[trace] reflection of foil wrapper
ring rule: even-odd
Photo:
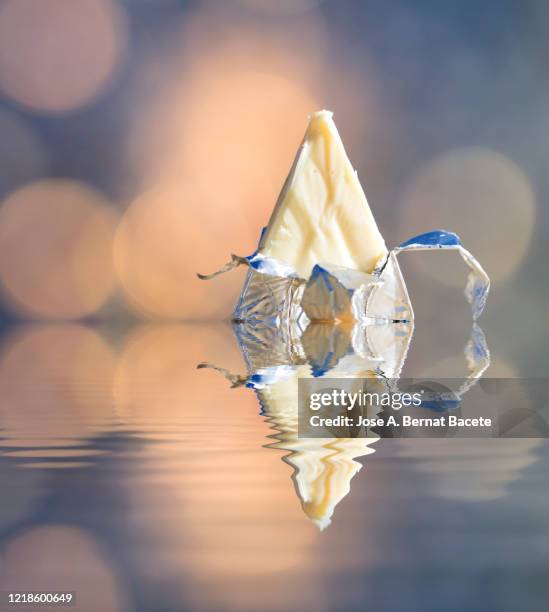
[[[291,337],[287,333],[287,328],[279,328],[272,326],[241,324],[235,326],[235,332],[245,359],[249,374],[248,387],[259,387],[285,375],[287,371],[304,364],[308,364],[310,374],[315,377],[328,375],[334,377],[374,375],[389,378],[395,378],[399,376],[404,363],[413,332],[413,324],[404,322],[396,324],[366,325],[358,323],[348,325],[320,324],[311,324],[301,333],[296,325],[291,328]]]

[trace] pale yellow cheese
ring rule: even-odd
[[[259,246],[260,253],[290,265],[300,277],[307,279],[316,263],[329,263],[370,273],[379,259],[387,253],[385,243],[378,229],[357,176],[346,154],[330,111],[319,111],[312,116],[303,141]]]

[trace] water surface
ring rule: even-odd
[[[78,610],[176,611],[181,610],[544,610],[549,596],[549,497],[547,493],[548,443],[534,439],[482,440],[379,440],[342,467],[357,466],[348,473],[349,491],[336,502],[329,524],[320,529],[301,500],[295,475],[271,418],[262,414],[253,389],[233,387],[215,371],[195,369],[198,362],[209,361],[245,375],[244,362],[228,325],[139,325],[125,331],[73,324],[17,326],[4,336],[0,359],[0,590],[75,590]]]

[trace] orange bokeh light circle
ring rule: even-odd
[[[34,182],[10,194],[0,209],[0,280],[9,305],[18,314],[40,318],[67,319],[79,318],[96,312],[109,296],[113,288],[114,276],[112,261],[112,244],[117,217],[107,200],[96,191],[79,182],[59,179],[48,179]]]
[[[7,0],[0,5],[0,87],[6,95],[25,106],[37,111],[57,114],[77,109],[87,104],[104,91],[123,59],[128,42],[128,27],[126,14],[121,5],[110,0],[49,0],[45,2],[34,0]]]

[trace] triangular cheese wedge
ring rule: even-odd
[[[314,114],[311,118],[303,141],[260,243],[258,250],[262,255],[288,264],[302,278],[307,279],[316,263],[322,262],[333,264],[370,273],[380,258],[387,254],[385,243],[378,229],[357,176],[347,156],[330,112],[324,110]]]

